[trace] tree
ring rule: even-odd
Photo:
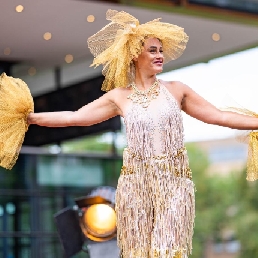
[[[235,217],[235,225],[237,236],[241,244],[241,249],[240,253],[239,258],[254,257],[258,257],[258,218],[258,181],[253,182],[249,182],[245,179],[246,175],[246,169],[241,174],[238,180],[238,191],[237,189],[238,197],[238,201],[237,203],[238,207],[238,211]]]
[[[235,197],[234,192],[236,183],[236,179],[231,175],[221,177],[218,175],[210,175],[206,172],[209,165],[209,162],[207,154],[201,150],[194,144],[188,144],[187,147],[190,165],[193,175],[193,180],[196,186],[196,210],[195,227],[193,241],[193,251],[192,258],[200,258],[205,256],[205,246],[208,240],[218,238],[223,229],[230,223],[230,218],[227,214],[228,209],[235,201]]]

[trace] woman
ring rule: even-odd
[[[118,243],[121,250],[121,256],[127,258],[146,258],[150,257],[185,258],[191,253],[194,218],[194,189],[186,151],[184,147],[181,110],[193,117],[203,122],[232,128],[253,130],[258,128],[258,119],[253,117],[219,110],[181,82],[157,80],[156,75],[162,71],[164,62],[168,59],[172,60],[180,56],[184,49],[188,38],[183,29],[176,26],[162,23],[156,20],[141,26],[135,18],[124,12],[109,11],[107,17],[113,22],[89,39],[89,45],[95,56],[94,64],[104,64],[104,73],[106,77],[103,86],[108,92],[98,99],[75,112],[30,113],[28,117],[28,123],[52,127],[79,126],[89,126],[119,115],[124,117],[126,127],[128,146],[123,153],[123,165],[117,187],[116,202],[118,237]],[[107,43],[99,52],[95,49],[101,49],[97,45],[103,35],[107,36],[112,42]],[[168,38],[172,38],[174,43],[168,46]],[[106,32],[113,29],[110,33],[108,37]],[[119,28],[114,30],[116,23]],[[160,33],[163,28],[165,33]]]

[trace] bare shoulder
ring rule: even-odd
[[[166,81],[160,80],[160,81],[168,90],[177,101],[180,108],[181,106],[182,108],[182,102],[187,93],[187,92],[189,88],[187,85],[179,81]]]
[[[119,87],[121,88],[116,88],[112,90],[111,90],[105,94],[108,94],[108,97],[112,99],[115,102],[119,101],[122,97],[122,99],[126,99],[127,97],[130,93],[130,89],[125,87]]]
[[[122,117],[125,112],[125,110],[126,110],[129,103],[128,96],[131,92],[131,88],[121,87],[120,88],[116,88],[106,93],[106,94],[110,101],[112,101],[116,106],[119,110],[121,112],[119,112]]]
[[[189,86],[188,86],[182,82],[178,81],[166,81],[160,80],[161,83],[166,86],[168,90],[173,92],[174,91],[184,92],[189,89]]]

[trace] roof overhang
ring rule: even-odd
[[[109,22],[105,18],[106,11],[110,9],[123,10],[128,12],[138,18],[142,23],[161,17],[162,21],[176,24],[184,28],[190,39],[185,52],[178,60],[171,62],[165,66],[165,71],[185,66],[199,62],[204,62],[216,57],[248,48],[258,45],[258,27],[231,22],[228,22],[173,13],[164,12],[114,4],[91,1],[65,0],[24,0],[22,1],[15,0],[11,1],[0,1],[0,8],[1,12],[0,19],[0,61],[18,62],[13,70],[13,76],[24,78],[30,85],[32,91],[34,86],[33,79],[28,76],[28,68],[35,67],[38,73],[45,73],[44,71],[58,67],[62,69],[64,77],[66,71],[70,70],[69,77],[81,77],[96,73],[100,74],[100,69],[94,70],[88,67],[92,60],[92,56],[87,47],[87,38],[96,32]],[[74,61],[70,64],[65,64],[64,57],[68,54],[73,55]],[[43,39],[44,32],[51,32],[53,38],[47,41]],[[24,5],[24,11],[20,13],[15,12],[15,7],[20,4]],[[95,22],[89,23],[86,19],[88,15],[95,15]],[[212,38],[213,33],[217,33],[221,36],[219,41],[214,41]],[[8,56],[3,53],[5,48],[10,48],[11,52]],[[46,85],[46,89],[50,90],[52,86]],[[78,74],[79,68],[83,70]],[[38,94],[41,91],[34,91]]]

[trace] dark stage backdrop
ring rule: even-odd
[[[69,111],[74,111],[98,98],[105,93],[100,88],[105,77],[101,76],[96,78],[69,86],[34,98],[35,112]],[[30,125],[29,129],[25,136],[24,145],[37,146],[54,143],[59,143],[62,141],[87,135],[108,131],[117,131],[121,129],[121,124],[120,117],[115,117],[104,122],[88,127],[76,127],[56,128],[42,127],[35,125]],[[88,114],[92,116],[93,114]]]

